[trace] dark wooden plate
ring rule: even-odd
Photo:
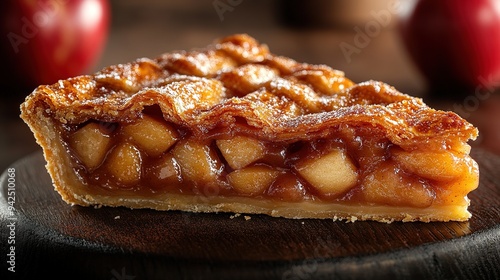
[[[480,187],[470,195],[472,218],[467,222],[427,223],[392,223],[362,222],[348,223],[329,220],[290,220],[259,215],[237,216],[228,213],[212,214],[193,214],[176,211],[164,212],[105,207],[98,209],[67,205],[53,189],[41,153],[36,153],[13,164],[3,174],[0,180],[2,190],[0,195],[2,275],[33,279],[45,276],[68,279],[329,279],[410,279],[500,279],[500,158],[477,148],[472,155],[479,163],[481,172]],[[8,178],[15,174],[15,211],[13,215],[8,211],[8,198],[13,196],[8,190]],[[7,238],[15,234],[15,274],[8,271],[11,248]],[[7,226],[13,222],[15,226],[14,232]]]

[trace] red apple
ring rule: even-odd
[[[419,69],[429,82],[431,87],[446,88],[456,88],[460,87],[470,89],[479,87],[490,88],[500,85],[500,1],[492,0],[459,1],[453,0],[416,0],[411,8],[408,14],[401,19],[401,32],[403,41]]]
[[[110,9],[107,0],[5,0],[0,5],[0,14],[2,22],[0,28],[1,34],[1,59],[5,74],[2,75],[2,84],[11,85],[19,82],[25,87],[32,87],[42,84],[50,84],[69,77],[84,74],[95,64],[103,49],[107,38],[110,14]]]

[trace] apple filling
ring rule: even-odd
[[[425,147],[399,147],[391,143],[381,132],[379,136],[368,128],[340,126],[324,138],[289,141],[276,141],[257,139],[252,135],[234,135],[218,133],[199,140],[180,126],[166,121],[161,117],[144,113],[137,120],[115,123],[92,121],[76,126],[69,126],[63,130],[67,148],[74,159],[74,169],[82,182],[96,193],[113,191],[128,192],[145,196],[154,196],[159,193],[170,193],[206,196],[266,198],[288,202],[315,200],[328,202],[400,206],[423,208],[433,205],[467,205],[466,195],[477,186],[477,166],[468,155],[468,145],[454,145],[436,150],[430,150]]]

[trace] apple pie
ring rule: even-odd
[[[203,49],[169,52],[152,59],[142,58],[132,62],[108,67],[92,75],[79,76],[36,88],[21,106],[21,116],[31,129],[43,150],[47,168],[56,189],[67,203],[86,206],[117,206],[198,212],[222,212],[260,214],[290,218],[326,218],[347,220],[404,221],[463,221],[469,218],[467,194],[478,187],[479,170],[476,162],[469,156],[470,148],[466,141],[477,138],[478,130],[455,113],[431,109],[420,99],[403,94],[385,83],[372,81],[355,84],[341,72],[324,65],[301,63],[289,58],[272,54],[267,47],[244,33],[221,38]]]

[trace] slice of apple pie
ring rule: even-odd
[[[71,78],[52,85],[37,87],[21,106],[21,116],[33,131],[37,141],[43,148],[48,170],[56,189],[69,204],[206,212],[258,213],[291,218],[326,218],[354,220],[401,221],[463,221],[469,218],[467,194],[478,186],[479,168],[469,155],[470,147],[466,142],[477,137],[477,129],[454,113],[431,109],[419,99],[405,95],[384,83],[372,81],[355,84],[338,71],[327,66],[302,63],[270,53],[267,47],[247,35],[234,35],[219,40],[202,50],[169,52],[153,59],[142,58],[130,63],[110,66],[95,74]]]

